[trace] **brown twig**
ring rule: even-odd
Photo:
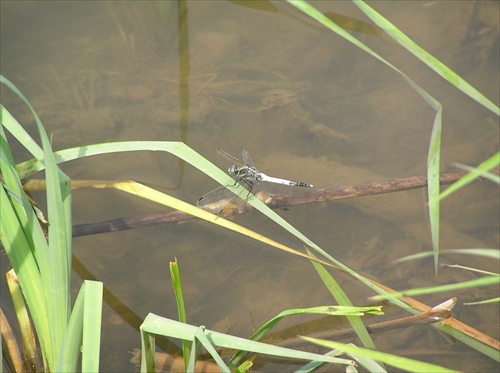
[[[415,176],[412,177],[367,183],[348,186],[319,189],[309,192],[276,195],[267,195],[270,197],[263,199],[267,206],[273,209],[282,209],[297,205],[337,200],[372,195],[382,194],[425,187],[427,184],[427,176]],[[194,217],[178,211],[167,212],[122,218],[105,221],[97,223],[82,224],[73,226],[73,237],[147,227],[183,222],[196,219]],[[467,174],[467,171],[453,171],[440,174],[440,181],[441,185],[452,184]],[[243,209],[233,210],[231,214],[240,214],[253,209],[247,204]],[[492,173],[499,174],[500,168],[498,167],[491,171]],[[220,211],[220,205],[216,208]]]

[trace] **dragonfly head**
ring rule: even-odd
[[[237,176],[238,173],[238,169],[236,165],[233,165],[228,168],[228,173],[232,176]]]

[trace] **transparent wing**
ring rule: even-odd
[[[206,206],[212,204],[219,204],[216,208],[220,208],[219,215],[229,206],[233,208],[240,206],[245,203],[252,190],[253,183],[249,182],[245,180],[239,180],[239,184],[243,186],[246,189],[240,191],[236,189],[236,183],[233,185],[221,186],[201,197],[197,202],[197,206],[201,207]]]
[[[253,168],[256,170],[256,169],[253,163],[247,150],[245,148],[242,153],[242,157],[244,164]]]
[[[199,198],[197,202],[197,206],[203,206],[218,202],[222,200],[234,197],[235,195],[232,191],[224,186],[221,186]]]
[[[219,149],[218,148],[216,149],[218,153],[230,161],[235,163],[236,164],[241,166],[245,166],[247,164],[245,164],[240,160]]]

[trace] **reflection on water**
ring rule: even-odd
[[[316,186],[343,185],[424,174],[430,133],[434,112],[392,71],[327,30],[284,12],[266,12],[229,2],[193,2],[187,2],[187,32],[183,48],[189,52],[189,68],[180,76],[177,55],[177,9],[160,9],[158,2],[2,2],[2,74],[17,84],[34,105],[58,149],[97,142],[128,140],[182,140],[224,168],[214,149],[219,147],[235,154],[247,147],[262,172],[286,178],[309,181]],[[333,303],[309,264],[199,222],[75,239],[75,254],[106,287],[141,318],[151,311],[175,319],[176,312],[167,264],[177,256],[180,265],[189,319],[192,323],[243,337],[284,309]],[[286,219],[339,260],[389,286],[400,289],[469,280],[471,275],[444,268],[436,278],[430,259],[394,267],[391,260],[431,248],[423,190],[419,190],[294,209],[293,213],[281,212]],[[450,6],[445,2],[376,3],[376,8],[424,48],[442,60],[493,101],[498,103],[498,3],[459,2]],[[421,63],[381,35],[353,34],[402,69],[444,105],[443,170],[453,161],[474,165],[490,157],[498,148],[498,118],[442,81]],[[181,185],[173,194],[193,203],[213,186],[207,177],[172,159],[155,154],[88,159],[64,167],[70,176],[82,178],[136,178],[155,185]],[[441,244],[445,248],[470,247],[498,247],[498,192],[490,184],[484,182],[467,188],[443,202]],[[488,370],[492,362],[472,351],[448,345],[432,328],[380,334],[374,341],[380,349],[463,370],[470,363]],[[126,352],[138,347],[141,341],[135,329],[106,306],[103,311],[102,371],[134,371]],[[159,210],[122,195],[75,191],[74,220],[85,222]],[[488,334],[498,331],[497,306],[461,310],[459,319]],[[237,218],[242,224],[300,250],[300,245],[256,213]],[[350,3],[318,2],[321,11],[367,21]],[[355,304],[364,305],[370,292],[342,275],[338,280]],[[27,110],[7,93],[2,101],[30,131],[34,128]],[[459,303],[493,297],[486,290],[458,293]],[[497,265],[472,257],[467,265],[495,271]],[[456,294],[425,297],[424,301],[433,305]],[[463,263],[463,258],[448,256],[442,261]],[[187,103],[178,84],[187,82]],[[462,357],[443,355],[461,349]],[[284,321],[283,328],[305,320]],[[181,123],[183,109],[188,121]]]

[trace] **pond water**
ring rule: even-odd
[[[230,165],[214,151],[218,147],[237,157],[247,148],[259,170],[266,174],[314,184],[315,188],[356,184],[425,174],[434,111],[396,72],[348,42],[305,17],[286,2],[253,2],[252,7],[229,1],[182,1],[180,12],[176,2],[2,2],[1,73],[20,88],[40,116],[56,150],[100,142],[133,140],[182,141],[225,170]],[[135,371],[128,352],[141,346],[131,313],[143,318],[150,312],[175,319],[177,314],[168,265],[176,257],[180,266],[189,323],[247,338],[255,329],[284,309],[335,304],[309,263],[205,223],[199,221],[74,238],[74,256],[131,311],[116,313],[117,303],[103,306],[101,371]],[[297,207],[278,213],[335,258],[364,275],[397,290],[466,281],[477,276],[467,271],[443,267],[435,277],[432,258],[394,266],[393,259],[431,249],[424,188],[397,193]],[[499,6],[497,2],[371,2],[370,4],[410,37],[498,105],[499,99]],[[498,117],[450,85],[387,37],[366,26],[349,32],[391,62],[443,104],[442,171],[452,170],[452,162],[476,166],[499,150]],[[217,186],[209,177],[169,155],[150,152],[92,157],[60,166],[73,179],[135,180],[154,186],[190,203]],[[469,186],[442,202],[441,248],[499,248],[499,189],[486,181]],[[413,327],[374,336],[375,345],[383,351],[466,371],[496,371],[498,363],[428,327]],[[165,211],[163,207],[114,191],[78,190],[73,193],[73,220],[77,224]],[[419,297],[420,301],[432,306],[457,295],[456,318],[493,337],[499,339],[499,305],[467,307],[462,303],[499,296],[497,287]],[[303,245],[257,212],[235,217],[234,221],[300,251]],[[358,26],[370,21],[351,2],[317,1],[311,3],[324,13],[351,17]],[[25,106],[2,86],[2,103],[35,136],[35,126]],[[346,276],[334,274],[355,305],[367,305],[370,290]],[[498,262],[472,257],[442,255],[441,262],[498,271]],[[294,364],[261,363],[262,371],[292,371]],[[285,187],[260,185],[271,193],[299,191]],[[286,328],[313,318],[293,318],[277,326]],[[17,163],[29,156],[13,142]],[[389,318],[408,315],[388,306]],[[74,272],[74,292],[83,280]],[[2,255],[2,274],[9,268]],[[43,205],[43,193],[33,195]],[[2,305],[9,302],[2,291]]]

